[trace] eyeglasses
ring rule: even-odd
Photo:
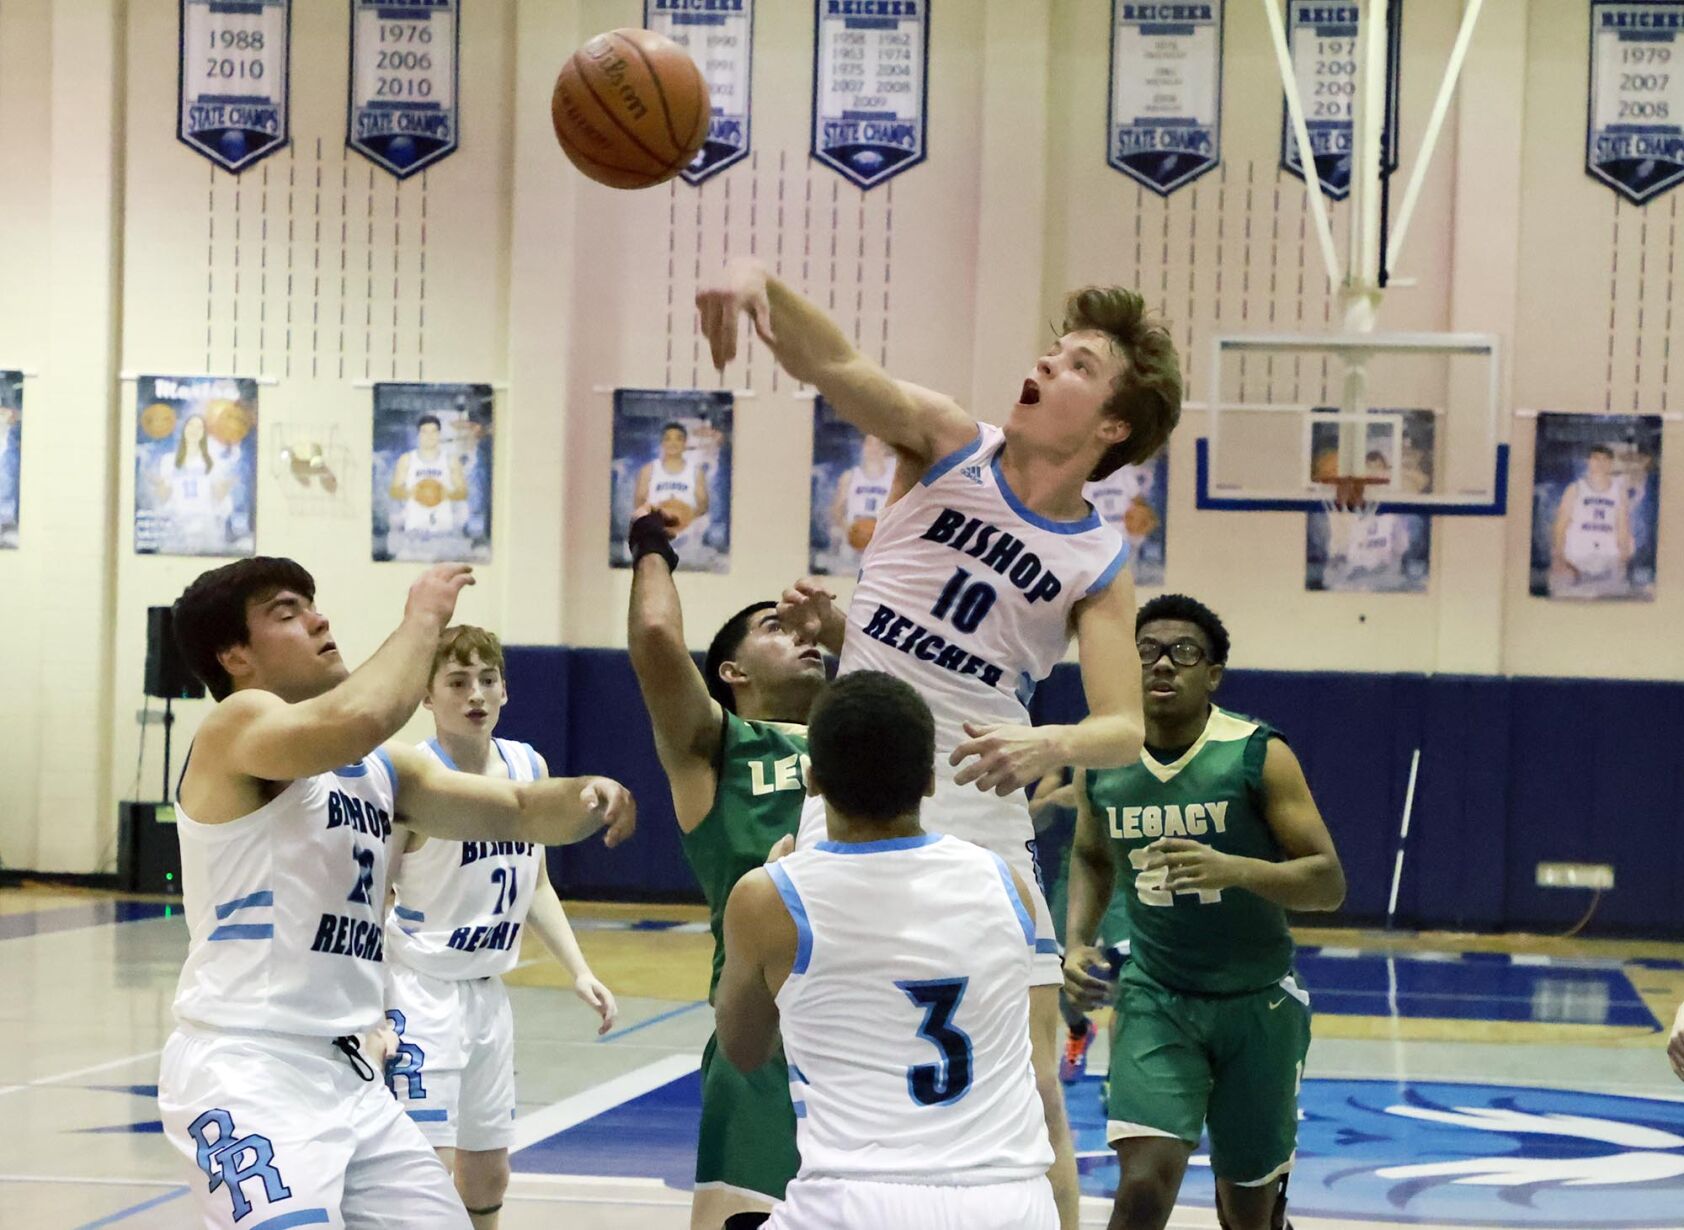
[[[1197,666],[1207,655],[1202,645],[1190,638],[1181,638],[1167,645],[1152,638],[1143,638],[1137,642],[1137,648],[1143,667],[1152,667],[1167,653],[1174,664],[1181,667]]]

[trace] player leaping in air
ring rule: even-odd
[[[1124,539],[1100,519],[1081,493],[1085,483],[1152,456],[1164,443],[1179,418],[1182,380],[1173,341],[1136,293],[1119,288],[1088,288],[1071,294],[1060,334],[1034,363],[1002,428],[979,423],[952,398],[890,377],[816,307],[754,262],[742,262],[697,296],[703,328],[720,369],[737,355],[739,315],[747,315],[784,370],[822,393],[843,419],[894,448],[897,465],[888,505],[880,514],[847,616],[840,671],[883,670],[911,682],[930,704],[936,721],[937,793],[925,814],[931,827],[996,850],[1031,887],[1038,948],[1031,983],[1031,1027],[1036,1077],[1057,1158],[1051,1176],[1065,1230],[1077,1226],[1078,1180],[1057,1074],[1059,955],[1048,908],[1033,884],[1033,832],[1023,788],[1057,766],[1117,767],[1138,757],[1143,736],[1141,685],[1133,636],[1135,601]],[[1064,655],[1074,633],[1090,715],[1077,724],[1031,727],[1026,705],[1036,685]],[[803,816],[801,846],[824,837],[823,805],[813,799]],[[807,605],[815,623],[828,622],[832,642],[842,621],[824,619],[821,600]]]

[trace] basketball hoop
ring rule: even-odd
[[[1321,500],[1324,510],[1330,514],[1339,513],[1353,513],[1361,516],[1378,514],[1378,503],[1369,501],[1366,493],[1368,487],[1388,484],[1388,479],[1384,477],[1358,476],[1341,476],[1318,480],[1328,491]]]

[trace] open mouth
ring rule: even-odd
[[[337,655],[338,651],[336,643],[332,641],[328,641],[319,652],[317,656]]]
[[[470,709],[466,715],[469,720],[477,721],[482,720],[487,716],[487,712],[482,709]]]
[[[811,648],[801,652],[800,658],[802,661],[822,664],[824,660],[822,651],[816,648]]]
[[[1018,404],[1027,405],[1037,405],[1040,399],[1039,385],[1031,378],[1024,381]]]

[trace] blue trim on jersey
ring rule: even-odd
[[[1011,510],[1024,521],[1038,528],[1061,535],[1076,535],[1101,527],[1103,523],[1098,514],[1091,506],[1087,517],[1077,521],[1062,521],[1050,519],[1037,514],[1021,502],[1010,487],[1004,475],[1001,463],[1001,452],[996,450],[991,465],[997,487]]]
[[[338,767],[330,771],[337,777],[354,779],[366,776],[368,772],[366,763],[360,763]]]
[[[510,781],[520,781],[514,763],[509,750],[509,741],[494,738],[490,741],[503,763]]]
[[[805,974],[810,964],[813,945],[813,936],[804,904],[797,889],[784,869],[775,864],[769,864],[766,868],[796,927],[798,936],[797,950],[791,970],[792,975]]]
[[[321,1224],[331,1224],[330,1216],[325,1208],[312,1208],[292,1211],[278,1215],[254,1226],[249,1230],[288,1230],[292,1227]]]
[[[1053,954],[1055,955],[1059,953],[1059,946],[1056,939],[1037,939],[1035,942],[1035,952],[1038,954]]]
[[[943,835],[935,833],[926,833],[913,836],[856,843],[844,843],[826,840],[816,843],[816,849],[836,854],[864,854],[905,850],[927,846],[939,841]]]
[[[1086,591],[1086,596],[1091,596],[1109,587],[1127,563],[1131,550],[1129,542],[1125,538],[1117,555]]]
[[[792,1106],[796,1119],[805,1119],[807,1116],[807,1108],[805,1102],[792,1102]]]
[[[215,915],[218,920],[224,919],[236,911],[250,907],[273,906],[273,894],[271,890],[262,890],[215,906]]]
[[[384,748],[376,748],[371,757],[383,767],[387,776],[395,799],[398,788],[398,776],[394,765],[387,752]]]
[[[407,1110],[406,1114],[413,1120],[420,1122],[448,1122],[448,1109],[438,1109]]]
[[[526,751],[530,760],[533,781],[542,780],[544,775],[542,766],[537,751],[529,744],[520,744]]]
[[[452,771],[459,771],[454,761],[440,744],[436,737],[425,740],[425,746],[431,749],[444,766]]]
[[[273,939],[274,928],[273,924],[226,924],[215,929],[207,938],[207,942],[248,939]]]
[[[399,917],[407,920],[419,922],[425,921],[425,916],[424,912],[400,906],[394,906],[394,913]]]
[[[793,1063],[788,1063],[787,1068],[790,1080],[804,1084],[810,1084],[810,1083],[798,1066]]]
[[[981,446],[983,439],[983,433],[979,425],[976,437],[961,448],[935,461],[920,481],[922,486],[928,487],[975,453]]]
[[[1003,858],[997,853],[991,852],[1009,900],[1017,916],[1027,944],[1034,947],[1036,941],[1034,923],[1022,900],[1012,879],[1012,875]]]

